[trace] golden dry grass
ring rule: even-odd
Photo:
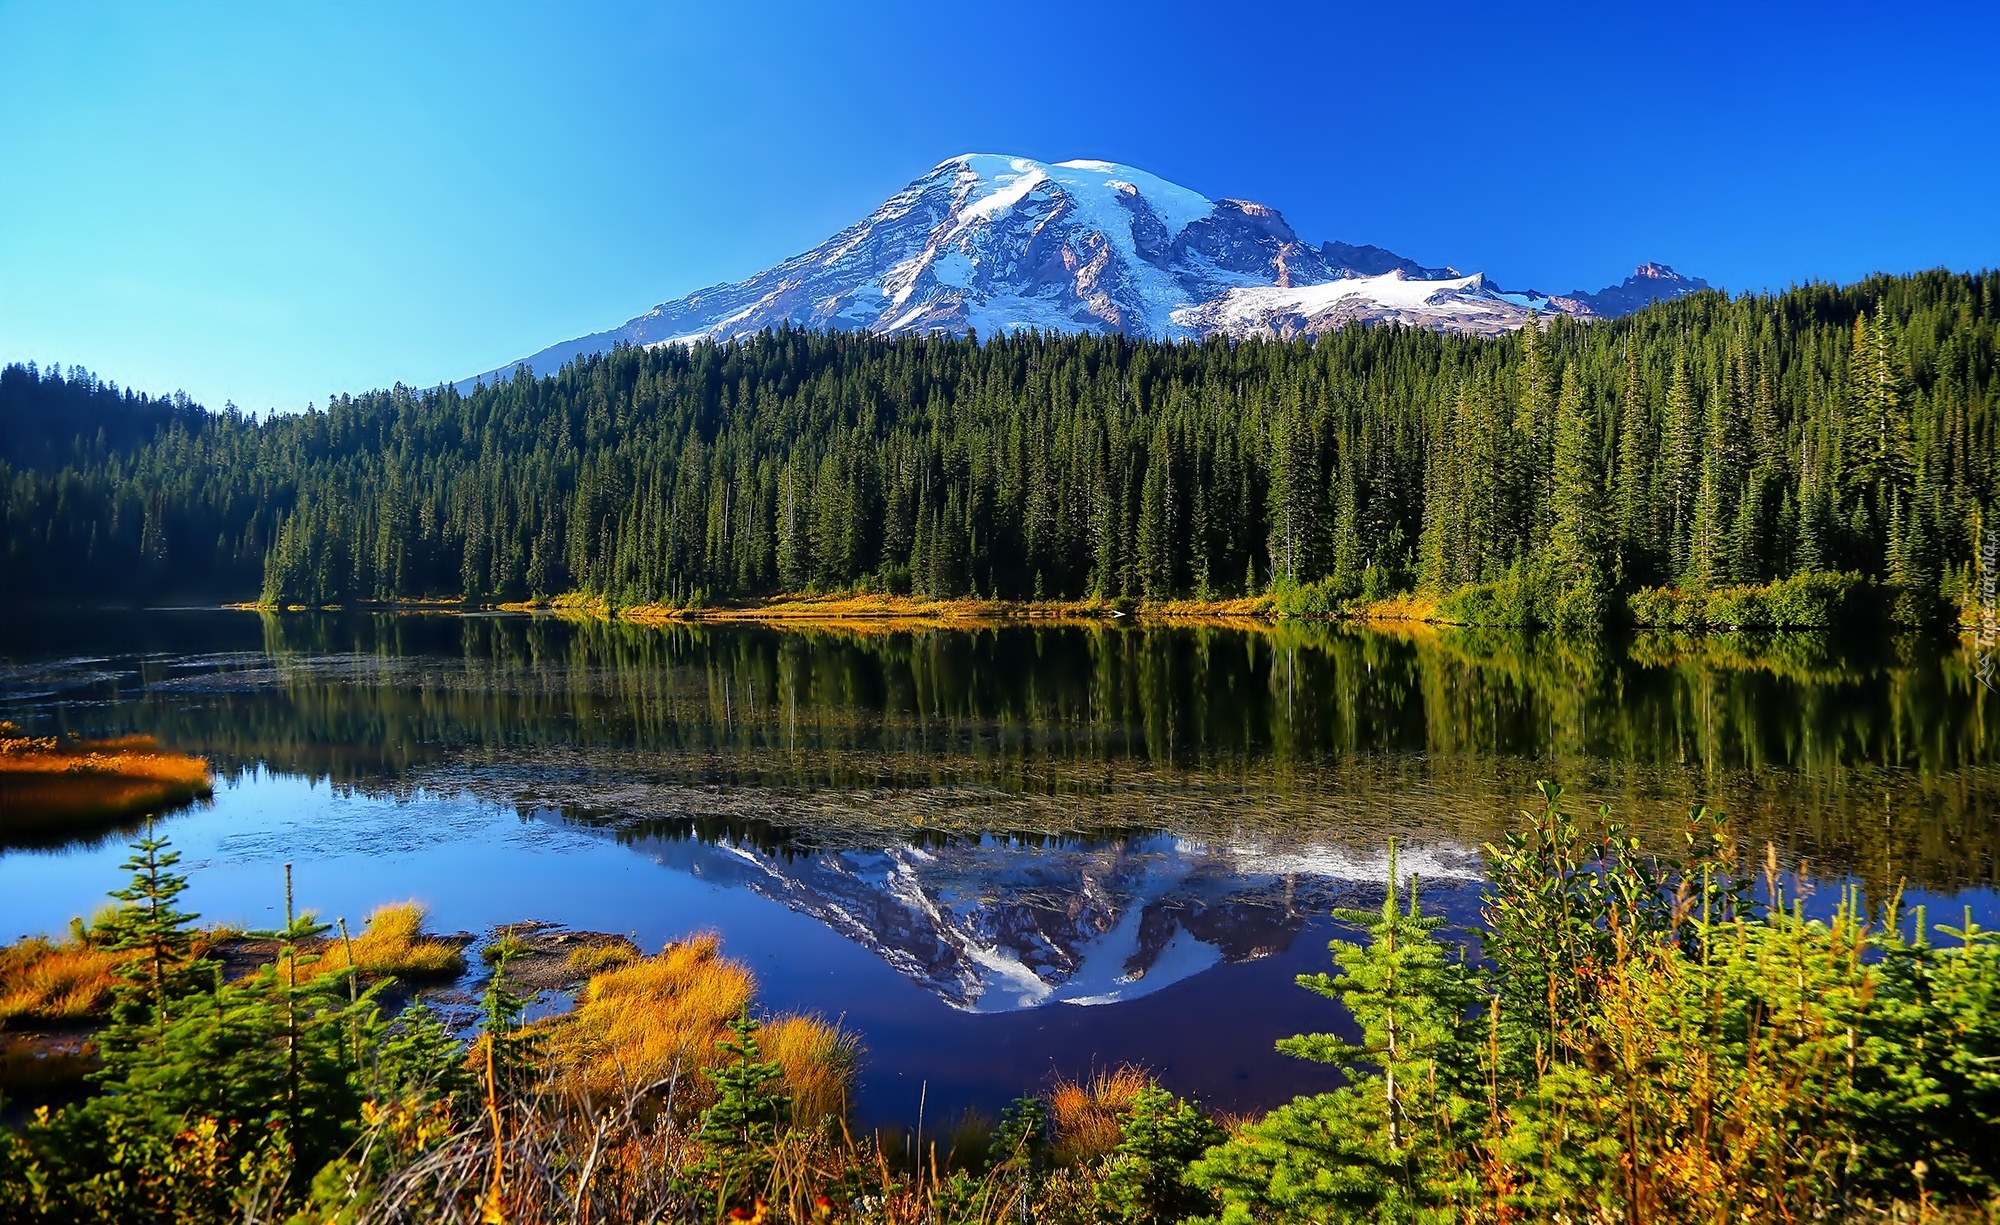
[[[111,1004],[116,968],[126,955],[75,943],[56,944],[41,937],[29,937],[0,950],[0,1028],[24,1022],[59,1023],[83,1021],[101,1016]]]
[[[20,736],[12,724],[0,724],[0,832],[40,832],[79,821],[112,820],[185,802],[212,793],[211,771],[205,758],[163,751],[151,737],[135,736],[95,741],[60,741],[55,738]]]
[[[812,596],[792,595],[691,609],[662,605],[638,605],[619,610],[619,618],[642,624],[688,621],[757,621],[801,626],[882,623],[906,627],[972,624],[1021,619],[1099,619],[1109,616],[1116,606],[1105,600],[1004,600],[967,597],[942,599],[920,596],[846,592]]]
[[[694,1072],[712,1063],[723,1027],[749,1004],[755,987],[747,967],[720,955],[718,936],[703,934],[668,946],[663,952],[593,976],[570,1013],[552,1025],[551,1049],[557,1063],[579,1089],[608,1098],[673,1077],[677,1067],[686,1088],[700,1083]]]
[[[1142,1069],[1126,1066],[1099,1072],[1086,1082],[1059,1080],[1049,1096],[1049,1115],[1056,1155],[1063,1162],[1088,1162],[1110,1153],[1122,1140],[1121,1114],[1128,1110],[1139,1093],[1148,1087],[1151,1079]]]
[[[774,1018],[759,1034],[765,1056],[777,1062],[784,1075],[785,1088],[791,1100],[794,1122],[808,1127],[846,1117],[860,1049],[856,1036],[814,1016],[791,1015]]]
[[[1362,606],[1352,614],[1354,619],[1365,621],[1398,621],[1434,623],[1438,620],[1438,604],[1435,598],[1415,593],[1407,593],[1377,600]]]
[[[380,906],[369,916],[363,931],[352,939],[352,963],[364,977],[395,976],[407,978],[455,977],[465,972],[466,960],[456,945],[424,936],[423,927],[428,912],[419,902],[411,901]],[[317,975],[346,969],[350,962],[347,942],[335,938],[310,970]]]
[[[1138,613],[1142,618],[1219,620],[1231,622],[1268,619],[1274,614],[1274,600],[1268,594],[1203,600],[1191,598],[1143,602],[1138,607]]]
[[[621,943],[597,943],[582,946],[571,951],[566,958],[566,964],[571,971],[587,976],[594,975],[629,964],[638,959],[638,954],[630,947]]]
[[[210,782],[210,772],[205,758],[166,752],[149,736],[132,736],[93,741],[62,742],[53,737],[28,737],[9,734],[12,725],[0,725],[0,774],[99,774],[206,789]]]
[[[711,1088],[701,1073],[721,1056],[716,1041],[754,999],[755,981],[745,965],[721,955],[718,936],[706,932],[668,946],[661,954],[632,960],[593,976],[569,1013],[545,1023],[552,1063],[572,1088],[609,1101],[675,1079],[676,1108],[691,1111],[706,1103]],[[845,1115],[860,1047],[853,1036],[816,1018],[789,1016],[772,1019],[759,1033],[765,1057],[779,1063],[798,1120],[812,1123]]]

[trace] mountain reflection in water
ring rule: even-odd
[[[905,845],[778,856],[741,843],[640,837],[627,843],[667,867],[777,900],[869,949],[956,1009],[978,1013],[1031,1009],[1053,1003],[1096,1005],[1137,999],[1224,962],[1245,962],[1287,949],[1310,920],[1325,916],[1356,883],[1375,884],[1387,878],[1387,856],[1359,857],[1333,846],[1280,848],[1256,843],[1212,844],[1159,834],[1092,844],[1029,847],[989,837],[930,848]],[[1403,853],[1400,870],[1427,879],[1473,879],[1468,856]]]
[[[259,615],[209,609],[0,619],[0,716],[32,734],[146,734],[218,765],[216,800],[163,824],[196,871],[190,904],[212,919],[270,926],[282,863],[295,862],[305,899],[331,917],[417,896],[447,928],[541,918],[661,942],[710,926],[756,971],[766,1003],[844,1018],[870,1047],[863,1111],[909,1114],[919,1097],[996,1106],[1047,1077],[1135,1059],[1224,1109],[1260,1109],[1333,1075],[1275,1055],[1274,1038],[1340,1024],[1338,1009],[1294,986],[1295,975],[1326,969],[1331,907],[1379,905],[1389,837],[1457,932],[1478,923],[1478,849],[1514,825],[1538,778],[1559,779],[1581,805],[1603,801],[1655,846],[1677,847],[1688,804],[1713,804],[1807,879],[1859,880],[1872,906],[1906,885],[1910,899],[1991,905],[2000,837],[1996,699],[1957,643],[1914,639],[1845,644],[1808,636],[1648,638],[1594,644],[1498,633],[1287,624],[1234,627],[1096,623],[944,629],[630,625],[523,616]],[[56,848],[12,839],[0,812],[0,935],[61,930],[117,883],[125,827],[88,829]]]

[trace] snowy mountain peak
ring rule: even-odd
[[[1353,322],[1391,322],[1492,335],[1518,328],[1538,311],[1588,316],[1621,314],[1651,301],[1707,287],[1653,263],[1600,294],[1503,292],[1480,274],[1418,264],[1379,247],[1304,243],[1275,208],[1246,200],[1214,199],[1133,166],[1090,158],[1051,163],[1005,154],[969,153],[945,160],[825,243],[738,283],[713,286],[663,304],[615,329],[554,346],[527,360],[538,374],[619,342],[642,345],[742,338],[779,325],[882,333],[1113,332],[1159,339],[1194,339],[1211,334],[1288,336],[1314,334]]]

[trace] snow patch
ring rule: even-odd
[[[1173,237],[1177,236],[1188,224],[1213,214],[1214,202],[1196,192],[1144,171],[1117,163],[1093,160],[1072,160],[1049,167],[1046,172],[1064,187],[1107,197],[1129,187],[1145,200]]]
[[[970,285],[975,266],[973,260],[962,251],[954,250],[946,253],[931,263],[931,271],[936,280],[943,284],[963,288]]]

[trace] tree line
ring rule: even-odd
[[[394,387],[263,420],[131,397],[80,372],[10,366],[0,378],[0,422],[7,424],[5,552],[19,592],[66,597],[194,591],[312,604],[432,597],[509,600],[583,590],[622,604],[683,604],[791,591],[868,589],[945,596],[1167,598],[1313,588],[1330,602],[1508,584],[1528,593],[1526,620],[1597,622],[1642,587],[1710,591],[1826,573],[1853,573],[1902,595],[1905,608],[1944,608],[1974,588],[1994,476],[1996,277],[1938,272],[1734,298],[1706,292],[1603,323],[1557,318],[1497,340],[1390,326],[1353,326],[1316,338],[1160,343],[1115,336],[895,337],[783,330],[732,343],[616,349],[537,378],[526,371],[468,391]]]

